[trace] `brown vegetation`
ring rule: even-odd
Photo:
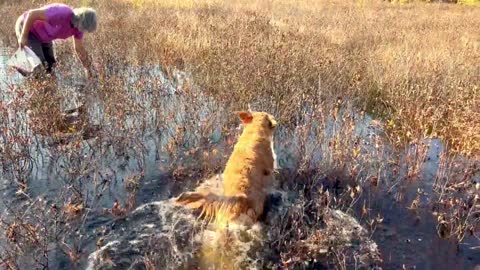
[[[160,63],[166,69],[174,67],[191,71],[197,84],[210,93],[226,101],[226,106],[243,107],[249,102],[264,103],[260,106],[276,110],[281,120],[308,103],[323,103],[330,109],[338,97],[351,99],[360,108],[387,121],[392,141],[400,144],[425,136],[439,137],[448,142],[452,150],[477,155],[480,148],[479,81],[480,41],[478,8],[458,5],[424,4],[393,5],[389,3],[376,1],[259,1],[227,2],[211,0],[201,1],[164,1],[132,0],[108,2],[82,1],[66,1],[75,6],[89,3],[100,11],[101,23],[98,32],[88,38],[89,50],[96,62],[141,65],[147,63]],[[31,7],[43,4],[25,1],[21,4],[7,2],[2,5],[0,32],[10,46],[16,45],[12,28],[16,15]]]
[[[307,251],[311,243],[326,243],[319,232],[325,208],[343,209],[353,213],[361,207],[356,216],[373,233],[382,221],[381,213],[370,210],[371,196],[383,199],[390,193],[399,202],[405,202],[422,223],[421,210],[436,215],[438,236],[460,242],[471,236],[477,237],[480,229],[479,201],[480,98],[479,93],[480,69],[480,10],[476,7],[434,3],[391,4],[385,1],[293,1],[142,0],[108,1],[66,1],[73,6],[90,5],[98,10],[101,19],[98,31],[86,38],[87,47],[95,63],[97,78],[81,90],[94,97],[95,106],[86,106],[87,115],[101,109],[97,119],[100,124],[96,140],[84,141],[87,119],[67,119],[58,103],[72,98],[65,91],[51,92],[48,83],[28,80],[21,84],[7,84],[0,94],[0,178],[10,183],[5,190],[19,190],[3,197],[2,203],[8,210],[0,219],[1,240],[0,262],[4,268],[19,269],[25,264],[48,268],[54,250],[61,251],[74,262],[85,260],[86,235],[92,235],[88,221],[126,217],[138,205],[137,196],[149,188],[144,178],[151,146],[144,139],[148,134],[155,139],[155,165],[168,174],[168,187],[174,195],[193,188],[196,181],[221,171],[236,138],[235,122],[224,115],[247,107],[272,113],[281,123],[281,136],[276,137],[276,149],[291,149],[285,157],[291,166],[280,172],[280,190],[294,194],[293,205],[278,222],[271,247],[278,253],[270,265],[293,267],[313,258]],[[13,26],[18,14],[51,1],[4,1],[0,3],[0,43],[12,49],[17,46]],[[428,138],[439,138],[446,144],[439,156],[439,168],[430,179],[431,197],[420,187],[411,194],[408,186],[425,185],[422,172],[432,145]],[[72,78],[81,77],[70,43],[57,42],[58,72],[70,87]],[[175,82],[178,69],[192,77],[179,84],[173,98],[165,94],[166,84],[154,71],[158,66]],[[39,179],[33,174],[48,161],[48,181],[54,181],[44,198],[33,187]],[[368,128],[380,132],[362,138],[356,131],[365,115],[374,117]],[[333,244],[327,253],[335,253],[339,265],[348,260],[341,253],[342,248]],[[155,186],[147,200],[165,199],[163,187]],[[153,248],[146,256],[152,270],[156,259],[166,259]],[[119,173],[133,161],[137,170],[124,177]],[[48,132],[61,141],[49,142]],[[106,231],[95,227],[99,239]],[[212,135],[221,130],[219,139]]]

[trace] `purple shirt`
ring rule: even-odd
[[[32,33],[38,38],[40,42],[44,43],[48,43],[56,39],[65,39],[73,36],[77,39],[83,39],[83,33],[71,25],[71,20],[74,15],[73,9],[67,5],[61,4],[51,4],[46,6],[46,21],[38,20],[34,22],[30,31]],[[24,12],[23,18],[24,20],[29,12]]]

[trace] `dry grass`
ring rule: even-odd
[[[99,31],[88,38],[90,51],[97,62],[124,60],[124,64],[160,63],[166,68],[177,67],[191,71],[197,84],[232,107],[241,108],[250,102],[280,113],[283,120],[311,100],[321,99],[328,107],[338,97],[354,100],[359,108],[388,122],[391,139],[398,145],[426,136],[440,137],[448,142],[452,151],[477,155],[480,148],[480,109],[479,87],[480,35],[476,28],[480,22],[480,9],[459,5],[417,3],[401,5],[371,1],[229,1],[167,1],[133,0],[109,2],[83,1],[66,1],[73,5],[90,4],[99,10],[101,21]],[[14,45],[14,36],[11,30],[16,15],[26,8],[41,5],[25,3],[21,4],[4,3],[2,7],[2,26],[0,31],[10,45]]]
[[[278,118],[283,130],[298,135],[295,167],[283,185],[285,190],[307,195],[298,199],[299,203],[321,200],[323,195],[314,192],[320,185],[320,179],[329,179],[345,188],[338,194],[332,193],[338,203],[333,208],[350,209],[360,198],[353,190],[387,183],[402,186],[418,179],[429,146],[421,141],[427,137],[439,137],[447,143],[447,155],[442,156],[435,189],[439,228],[448,227],[448,236],[462,241],[466,232],[478,232],[480,220],[474,210],[478,202],[478,186],[470,187],[475,183],[480,145],[480,32],[480,9],[460,5],[415,3],[402,5],[376,1],[317,1],[271,0],[219,1],[170,0],[94,1],[65,1],[75,6],[86,4],[96,7],[101,19],[98,31],[87,37],[87,46],[98,71],[96,93],[104,105],[103,131],[96,143],[78,140],[66,145],[48,148],[49,159],[63,162],[57,173],[64,178],[65,186],[56,191],[55,201],[36,205],[37,198],[30,198],[0,225],[6,232],[9,243],[2,252],[0,259],[5,267],[19,268],[17,254],[26,254],[36,245],[35,260],[39,266],[47,262],[47,244],[59,242],[73,262],[78,258],[76,247],[84,241],[70,231],[87,231],[82,222],[101,208],[100,197],[108,193],[112,179],[98,164],[111,157],[109,150],[144,158],[148,149],[141,140],[147,128],[159,131],[159,140],[167,138],[172,178],[179,182],[196,173],[207,176],[222,168],[227,155],[218,154],[213,143],[207,140],[217,126],[222,127],[222,140],[231,141],[235,136],[233,116],[227,113],[246,108],[249,102],[254,109],[269,111]],[[28,179],[35,164],[32,142],[40,139],[30,131],[41,132],[66,129],[58,119],[61,110],[55,106],[58,100],[68,98],[49,95],[49,84],[30,82],[19,87],[12,86],[13,103],[0,102],[0,154],[1,175],[19,186],[19,194],[29,194]],[[178,109],[190,117],[177,119],[177,112],[167,112],[160,80],[147,74],[149,67],[158,63],[168,75],[176,69],[185,70],[192,75],[194,83],[216,102],[206,104],[193,85],[186,84],[179,95],[184,101]],[[13,27],[17,14],[50,1],[5,1],[0,4],[0,31],[2,44],[14,48],[16,44]],[[390,155],[389,144],[379,137],[367,144],[354,133],[361,110],[379,119],[376,123],[387,131],[387,139],[401,150],[407,150],[405,156]],[[129,199],[109,206],[108,215],[122,216],[132,209],[141,182],[138,175],[125,183],[131,192]],[[57,50],[60,73],[70,76],[70,44],[60,43]],[[331,119],[342,120],[334,139],[324,135]],[[132,66],[140,70],[140,79],[130,85],[127,78]],[[288,242],[275,248],[288,256],[297,256]],[[310,216],[296,217],[294,212],[287,218],[307,226]],[[297,233],[308,239],[316,236],[306,227]],[[455,153],[471,154],[471,161],[456,160]],[[377,214],[362,213],[365,222],[377,218]],[[312,173],[312,183],[297,176]],[[322,154],[321,164],[313,164],[318,151]],[[293,146],[294,142],[281,142],[279,149]],[[93,191],[83,186],[95,178]],[[209,116],[201,118],[199,111],[206,108]],[[325,205],[320,203],[314,210],[320,214]],[[174,122],[175,130],[168,130],[169,122]],[[189,168],[188,160],[198,161]],[[139,171],[145,169],[145,164],[139,164]],[[144,119],[154,118],[154,125]],[[313,132],[315,146],[310,145]],[[27,117],[28,109],[34,112]],[[137,125],[128,124],[133,119]]]

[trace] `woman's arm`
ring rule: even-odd
[[[84,68],[87,76],[89,79],[91,76],[91,71],[90,73],[91,66],[91,62],[88,55],[86,50],[85,50],[82,39],[80,39],[74,38],[74,49]]]
[[[21,34],[19,42],[20,47],[24,47],[28,42],[28,36],[31,28],[34,22],[38,20],[47,20],[46,13],[46,9],[44,8],[41,8],[37,9],[29,10],[23,24],[23,28]]]

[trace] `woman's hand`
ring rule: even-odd
[[[20,48],[22,49],[26,46],[28,45],[28,37],[25,37],[23,34],[18,41],[19,45]]]
[[[92,78],[92,74],[90,68],[84,68],[86,78],[88,79],[86,80],[91,80]]]
[[[74,38],[73,40],[74,42],[74,49],[81,63],[84,68],[85,75],[88,80],[92,79],[92,71],[94,67],[93,67],[86,50],[85,49],[82,41],[83,40]]]

